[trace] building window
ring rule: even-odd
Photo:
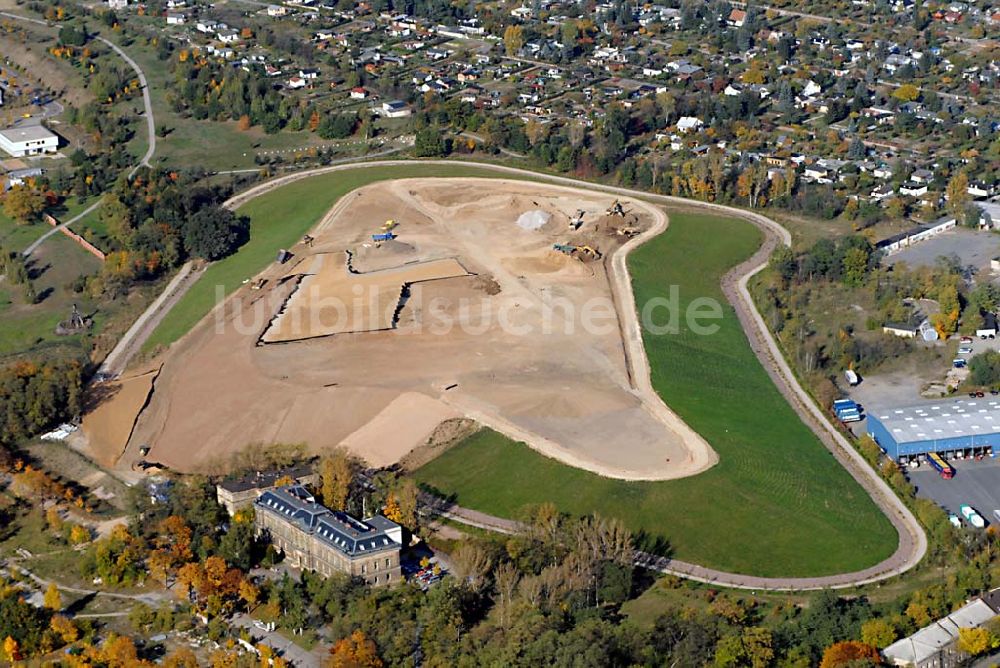
[[[385,562],[385,566],[386,568],[390,568],[391,566],[391,560],[390,558],[386,558]]]
[[[392,574],[388,573],[386,575],[386,582],[389,582],[390,578],[391,580],[391,575]]]
[[[378,563],[377,561],[373,561],[373,570],[376,571],[378,570]]]
[[[364,574],[366,573],[366,566],[367,565],[363,564],[361,566],[361,573]]]

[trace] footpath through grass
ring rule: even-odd
[[[378,181],[413,177],[498,176],[493,173],[458,164],[451,166],[418,164],[413,165],[372,167],[333,172],[296,181],[250,201],[238,210],[238,214],[248,216],[251,221],[250,240],[234,254],[209,266],[205,273],[172,309],[144,345],[144,351],[171,344],[193,328],[216,305],[219,295],[228,295],[241,285],[242,281],[256,274],[273,261],[279,249],[293,246],[311,228],[315,225],[340,197],[357,188]]]
[[[679,334],[644,335],[655,388],[667,404],[719,452],[721,462],[705,474],[677,481],[646,483],[616,481],[565,466],[489,430],[474,435],[416,472],[418,481],[454,496],[460,505],[511,518],[526,505],[550,501],[573,515],[595,512],[623,519],[634,531],[668,540],[673,556],[709,567],[763,576],[816,576],[861,569],[888,557],[898,544],[895,531],[871,500],[808,429],[781,396],[751,350],[732,308],[726,303],[719,286],[721,274],[753,253],[761,241],[758,230],[744,221],[687,213],[672,215],[669,230],[634,252],[629,260],[638,305],[669,293],[669,286],[680,286],[681,314],[693,298],[712,297],[724,305],[718,333],[706,336],[694,335],[682,322]]]

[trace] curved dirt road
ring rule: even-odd
[[[734,307],[754,352],[777,386],[803,421],[811,428],[830,451],[867,492],[896,528],[899,538],[897,550],[883,562],[861,571],[814,578],[765,578],[718,571],[679,561],[640,554],[638,560],[650,568],[695,580],[737,588],[769,590],[801,590],[853,587],[889,578],[909,570],[922,559],[927,549],[926,536],[914,516],[844,437],[829,421],[800,384],[785,360],[774,338],[758,313],[747,288],[749,279],[764,268],[770,255],[779,243],[790,244],[790,234],[776,222],[762,215],[736,208],[580,181],[566,177],[552,176],[506,166],[468,163],[469,168],[530,177],[538,180],[626,195],[651,202],[697,208],[748,221],[763,231],[765,240],[753,256],[727,273],[722,282],[723,291]],[[385,166],[412,165],[411,160],[385,160],[321,168],[286,176],[250,189],[229,201],[233,208],[281,185],[320,174],[341,170]],[[455,507],[449,510],[458,517],[473,512],[482,523],[484,517],[498,528],[510,521]],[[456,165],[455,161],[438,160],[425,162],[433,164]]]
[[[128,173],[129,178],[133,177],[140,167],[149,166],[156,149],[155,123],[150,95],[145,75],[137,63],[115,44],[101,36],[94,36],[97,40],[105,44],[118,54],[135,72],[140,83],[145,111],[148,140],[147,151],[139,162]],[[60,224],[48,230],[21,252],[24,257],[30,256],[43,242],[56,233],[88,215],[103,204],[99,198],[95,203],[71,219]],[[5,13],[0,13],[4,16],[41,25],[49,26],[47,22],[13,14]]]

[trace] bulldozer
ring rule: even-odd
[[[616,199],[612,204],[607,210],[606,213],[607,215],[618,216],[624,217],[625,211],[623,206],[620,201]]]
[[[583,223],[583,217],[585,212],[582,210],[578,210],[575,216],[570,220],[569,225],[570,230],[573,231],[579,230]]]
[[[386,232],[390,231],[397,226],[397,222],[393,219],[389,219],[382,225],[382,230]]]

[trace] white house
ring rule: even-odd
[[[27,127],[10,128],[0,131],[0,148],[14,157],[24,157],[47,153],[53,153],[57,150],[59,143],[59,137],[42,126],[25,126]]]
[[[233,43],[239,40],[239,34],[235,29],[226,29],[218,31],[217,36],[216,34],[218,40],[224,43]]]
[[[294,76],[287,80],[286,84],[289,89],[298,89],[305,88],[307,85],[306,81],[300,77]]]
[[[926,183],[917,183],[912,181],[908,181],[900,186],[899,192],[904,195],[915,197],[921,196],[927,193],[928,189]]]
[[[196,30],[202,33],[209,34],[216,32],[219,28],[218,22],[206,19],[200,19],[195,25]]]
[[[286,7],[278,5],[269,5],[266,10],[267,15],[271,17],[282,17],[288,14],[288,10]]]
[[[169,25],[178,25],[185,24],[187,20],[187,16],[182,12],[168,12],[166,16],[166,23]]]
[[[685,133],[699,130],[703,125],[703,121],[696,117],[681,117],[677,124],[677,130],[682,133]]]
[[[112,10],[123,10],[127,8],[128,4],[128,0],[107,0],[108,7]]]
[[[381,111],[382,116],[389,118],[397,118],[411,116],[411,109],[403,102],[399,100],[394,100],[385,102],[382,104]]]

